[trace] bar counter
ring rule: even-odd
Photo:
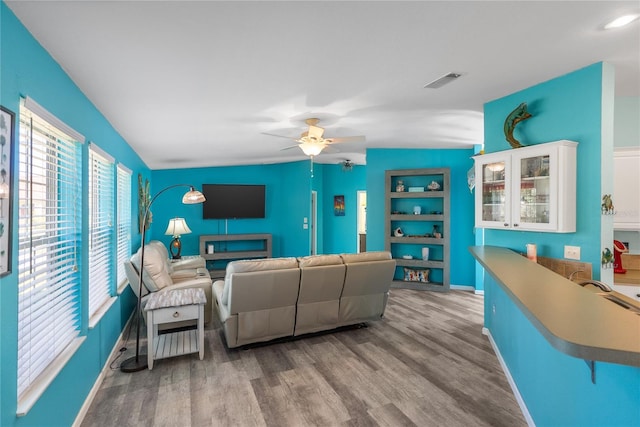
[[[534,326],[555,349],[572,356],[590,361],[599,361],[640,367],[640,316],[617,305],[509,249],[490,246],[474,246],[469,249],[473,256],[496,281]]]

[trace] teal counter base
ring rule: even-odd
[[[522,256],[501,248],[474,247],[471,252],[477,257],[484,257],[482,262],[486,272],[484,276],[485,302],[485,326],[514,388],[528,421],[537,426],[625,426],[640,426],[640,367],[600,361],[595,362],[595,383],[592,382],[592,372],[583,359],[568,354],[555,347],[539,329],[541,324],[536,325],[530,320],[531,311],[525,315],[526,295],[537,295],[533,287],[530,294],[526,289],[510,289],[501,267],[492,264],[493,273],[483,263],[491,264],[497,259],[487,256],[487,249],[500,257],[509,255],[501,251],[507,251],[517,257],[505,267],[519,269],[521,274],[512,277],[526,277],[522,268],[533,268],[535,272],[539,266],[518,265]],[[548,304],[546,310],[541,306],[543,321],[549,321],[544,316],[546,311],[553,310],[553,304]],[[497,281],[493,274],[502,276]],[[525,301],[515,300],[517,295]],[[545,325],[553,329],[554,325]]]

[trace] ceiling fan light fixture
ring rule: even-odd
[[[327,145],[326,143],[314,141],[302,142],[299,145],[305,155],[313,157],[319,155],[322,151]]]
[[[445,75],[425,85],[424,88],[429,88],[434,89],[439,88],[459,78],[463,74],[454,72],[450,72]]]

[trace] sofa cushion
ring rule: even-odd
[[[225,283],[222,296],[222,302],[224,305],[228,305],[229,291],[231,283],[231,278],[234,273],[264,271],[288,269],[293,268],[298,268],[298,262],[296,258],[290,257],[285,258],[273,258],[249,260],[241,260],[231,261],[227,266],[225,276]]]
[[[143,283],[150,292],[155,292],[172,284],[174,284],[167,270],[166,262],[161,252],[153,245],[146,245],[144,255]],[[140,266],[140,249],[138,252],[132,256],[131,261],[139,270]]]
[[[390,252],[386,251],[374,251],[372,252],[366,252],[355,254],[342,254],[340,255],[345,263],[350,263],[365,262],[383,260],[388,260],[392,258]]]
[[[300,268],[320,266],[329,265],[336,265],[343,264],[342,258],[338,255],[310,255],[312,256],[298,257],[298,263]]]

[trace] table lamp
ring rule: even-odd
[[[165,235],[172,235],[173,237],[169,247],[173,259],[181,259],[181,245],[180,236],[184,234],[188,234],[192,232],[187,225],[185,219],[175,217],[177,218],[170,219],[168,226],[165,232]]]

